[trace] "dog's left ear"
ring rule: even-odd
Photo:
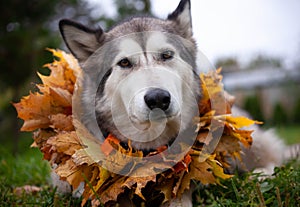
[[[174,21],[176,26],[180,32],[184,37],[192,37],[193,34],[192,29],[191,7],[191,5],[190,0],[181,0],[178,6],[174,12],[168,15],[168,20]]]
[[[85,62],[101,45],[104,38],[104,33],[102,29],[98,28],[97,30],[93,29],[91,29],[81,24],[67,19],[64,19],[59,22],[59,28],[63,38],[67,46],[71,52],[79,61],[80,62]]]

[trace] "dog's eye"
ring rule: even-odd
[[[172,51],[167,50],[169,51],[163,51],[165,52],[161,53],[161,58],[163,61],[172,59],[174,55],[174,52]]]
[[[131,68],[132,66],[131,62],[127,59],[129,58],[125,58],[121,60],[116,64],[119,66],[123,68]]]

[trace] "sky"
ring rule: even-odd
[[[200,50],[211,62],[215,62],[218,58],[235,57],[245,63],[250,60],[253,56],[260,54],[265,54],[271,56],[279,57],[283,59],[285,67],[292,67],[295,63],[300,62],[300,0],[205,0],[191,0],[192,8],[192,15],[194,35],[197,41]],[[161,18],[166,18],[177,6],[180,0],[152,0],[152,8],[154,15]],[[115,12],[112,8],[112,0],[98,1],[108,14],[113,16]],[[94,2],[98,0],[89,0]]]

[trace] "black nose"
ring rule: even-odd
[[[152,110],[156,108],[158,108],[164,111],[166,111],[168,108],[170,104],[171,98],[171,96],[169,92],[165,90],[157,88],[156,88],[148,91],[144,97],[145,102],[150,109]]]

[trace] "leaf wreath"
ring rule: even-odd
[[[74,94],[76,80],[83,75],[77,61],[73,56],[62,51],[49,49],[58,60],[46,65],[52,72],[48,77],[38,74],[43,84],[37,84],[38,91],[22,98],[20,102],[14,104],[20,118],[25,121],[20,131],[34,131],[34,142],[32,146],[39,148],[44,155],[44,159],[48,160],[52,166],[57,166],[55,170],[62,180],[66,180],[75,189],[84,181],[84,188],[82,206],[91,198],[93,206],[104,204],[108,206],[116,203],[120,195],[125,195],[129,198],[148,203],[164,203],[175,197],[180,197],[184,191],[190,188],[191,179],[206,184],[218,184],[223,179],[228,179],[232,175],[225,174],[224,169],[231,166],[227,158],[240,159],[241,146],[250,147],[252,142],[251,132],[242,128],[259,122],[242,117],[231,117],[231,108],[234,101],[230,95],[225,95],[225,99],[218,101],[218,97],[223,97],[222,77],[219,70],[200,75],[203,96],[199,102],[199,117],[194,118],[197,125],[197,137],[194,145],[181,161],[174,163],[170,160],[154,163],[149,163],[145,166],[139,167],[132,165],[125,176],[117,173],[110,172],[99,164],[102,159],[113,165],[115,172],[121,172],[132,161],[127,157],[144,157],[143,152],[132,149],[130,142],[125,149],[116,137],[109,135],[102,144],[90,138],[88,133],[72,113],[72,98]],[[221,129],[221,136],[215,148],[210,151],[209,146],[214,140],[214,133]],[[168,169],[161,173],[155,174],[156,169]],[[145,174],[145,170],[150,175],[142,178],[137,175]],[[162,148],[153,153],[160,153],[166,149]],[[217,100],[213,103],[215,107],[212,107],[212,99]],[[115,153],[114,148],[120,153]]]

